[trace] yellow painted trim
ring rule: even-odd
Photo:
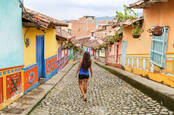
[[[174,55],[174,52],[168,52],[165,54],[170,55]]]
[[[125,54],[130,56],[131,55],[151,55],[149,54]]]
[[[73,61],[73,60],[69,60],[68,63],[74,62]]]
[[[3,94],[4,104],[7,100],[6,89],[7,89],[6,86],[6,76],[4,76],[3,79]]]
[[[2,110],[4,108],[2,103],[1,105],[0,103],[0,110]]]
[[[174,71],[172,68],[173,71],[171,72],[168,70],[167,63],[172,63],[173,68],[174,66],[174,60],[166,60],[166,66],[165,73],[169,73],[174,74]]]
[[[23,94],[24,93],[19,93],[21,94],[18,94],[9,99],[5,102],[5,106],[7,106],[13,102],[19,99]]]
[[[21,73],[21,81],[22,83],[21,82],[22,88],[22,92],[24,95],[24,70],[22,70]]]

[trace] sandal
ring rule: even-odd
[[[83,98],[83,99],[86,103],[87,99],[87,98]]]

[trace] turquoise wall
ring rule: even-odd
[[[0,68],[3,68],[15,66],[24,65],[23,45],[22,32],[22,9],[18,6],[20,5],[18,0],[0,0],[0,51]]]

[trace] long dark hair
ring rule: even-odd
[[[86,71],[88,71],[89,67],[91,66],[91,62],[90,55],[88,51],[86,51],[83,56],[82,64],[82,68]]]

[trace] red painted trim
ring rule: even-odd
[[[17,66],[5,68],[0,69],[0,71],[4,70],[17,68],[22,67],[24,67],[24,65],[19,65],[21,66]]]

